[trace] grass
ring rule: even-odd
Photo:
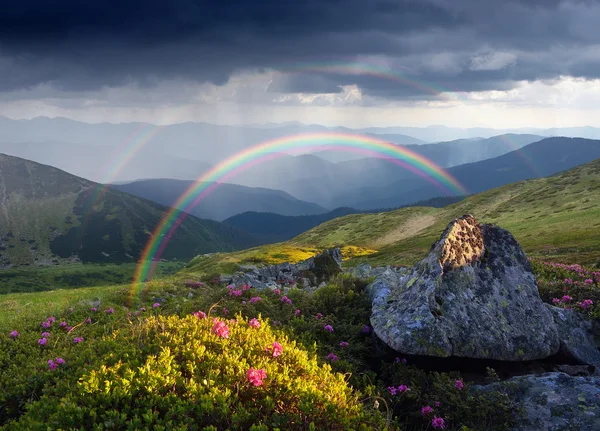
[[[127,283],[132,282],[136,264],[70,264],[70,265],[35,268],[15,269],[0,271],[0,298],[2,298],[1,294],[50,291],[58,289],[76,289],[93,286],[103,286]],[[157,276],[174,274],[185,265],[181,262],[160,262],[157,266]]]

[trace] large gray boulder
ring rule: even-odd
[[[506,381],[483,386],[473,386],[472,391],[504,391],[523,408],[523,414],[518,416],[513,431],[552,431],[575,430],[582,431],[600,430],[600,378],[591,376],[585,377],[578,377],[570,376],[564,373],[554,372],[538,376],[532,375],[514,377]]]
[[[425,258],[415,266],[411,272],[397,283],[373,289],[373,310],[371,322],[377,336],[395,350],[407,354],[447,357],[452,356],[512,361],[542,359],[558,352],[560,343],[552,311],[541,301],[529,261],[515,239],[508,231],[493,225],[480,225],[471,214],[451,222]]]

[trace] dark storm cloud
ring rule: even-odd
[[[372,55],[391,56],[407,69],[400,69],[401,81],[340,73],[294,73],[274,81],[269,90],[283,92],[338,92],[341,85],[357,84],[366,94],[396,98],[431,97],[431,88],[448,88],[458,92],[509,88],[516,80],[551,79],[563,73],[595,78],[600,72],[600,59],[589,55],[577,60],[581,51],[598,42],[596,21],[600,20],[598,1],[511,0],[499,1],[463,0],[310,0],[294,1],[110,0],[95,2],[75,0],[38,1],[24,0],[4,3],[0,11],[0,91],[17,90],[45,82],[65,91],[81,91],[136,82],[140,86],[152,86],[160,79],[185,79],[223,85],[234,71],[250,68],[273,68],[286,71],[295,62],[302,63],[308,58],[333,58]]]

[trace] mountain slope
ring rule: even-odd
[[[529,256],[555,260],[565,263],[576,263],[600,266],[600,159],[590,163],[550,177],[523,181],[507,185],[472,196],[460,202],[442,208],[420,207],[409,207],[389,212],[349,215],[326,222],[286,242],[258,247],[240,252],[222,253],[211,256],[196,257],[183,272],[195,274],[209,273],[216,268],[231,272],[236,265],[244,263],[277,263],[287,260],[299,260],[310,252],[317,252],[327,247],[341,246],[344,251],[362,250],[361,254],[346,254],[346,258],[352,258],[346,264],[351,266],[366,261],[374,265],[411,265],[422,258],[450,221],[465,214],[473,214],[481,223],[494,223],[509,230],[516,238]]]
[[[263,212],[271,212],[283,215],[302,215],[327,213],[327,209],[313,203],[301,201],[282,191],[263,188],[254,188],[231,184],[220,184],[197,205],[188,211],[195,216],[221,221],[236,214],[248,211]],[[190,181],[167,179],[148,179],[125,184],[111,186],[124,192],[148,199],[163,205],[172,206],[177,200],[194,182]]]
[[[76,260],[87,262],[136,262],[152,231],[169,208],[92,182],[69,174],[58,169],[19,158],[0,154],[0,269],[18,265],[44,265]],[[235,228],[212,221],[188,217],[183,222],[166,248],[163,257],[185,259],[200,253],[238,249],[256,244],[253,238]]]
[[[224,220],[223,223],[236,227],[250,234],[263,244],[278,242],[288,240],[322,223],[342,216],[364,212],[376,212],[372,210],[366,211],[361,211],[350,208],[338,208],[330,212],[322,214],[299,216],[285,216],[277,214],[264,212],[247,212],[235,215]],[[416,202],[413,206],[422,206],[441,207],[449,205],[463,199],[461,197],[444,197],[440,198],[435,198],[420,202]],[[377,211],[383,211],[386,209],[380,209]]]

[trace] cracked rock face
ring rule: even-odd
[[[397,283],[388,286],[374,295],[371,322],[377,336],[395,350],[402,353],[443,357],[453,356],[513,361],[541,359],[559,352],[560,340],[553,314],[540,298],[530,264],[516,240],[508,231],[493,225],[480,225],[473,216],[467,215],[451,222],[425,258]]]

